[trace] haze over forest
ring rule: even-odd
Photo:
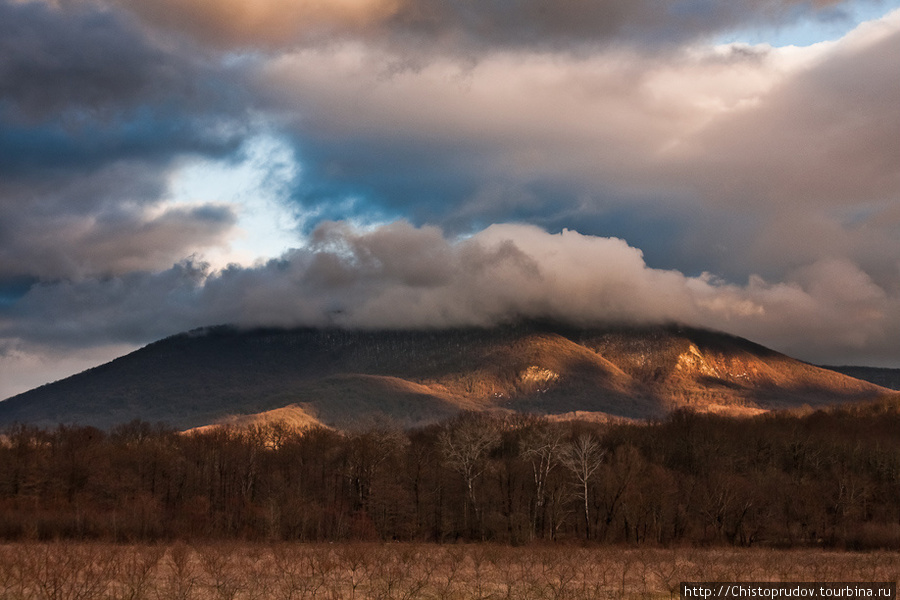
[[[613,0],[597,2],[526,0],[511,11],[505,3],[438,0],[228,0],[216,3],[194,0],[0,0],[0,399],[63,377],[173,334],[210,325],[424,329],[502,324],[525,318],[548,318],[579,326],[673,322],[728,331],[808,362],[900,368],[900,0]]]

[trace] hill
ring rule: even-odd
[[[900,391],[900,369],[892,368],[866,367],[862,366],[824,366],[824,368],[831,370],[893,390]]]
[[[172,336],[96,368],[0,402],[0,425],[21,422],[52,426],[58,423],[88,424],[103,427],[136,419],[189,428],[288,407],[292,419],[344,428],[385,417],[410,427],[433,422],[467,409],[560,415],[574,412],[632,418],[659,417],[679,407],[728,414],[751,414],[775,408],[824,405],[873,398],[887,391],[879,386],[790,358],[741,338],[721,333],[678,326],[612,327],[585,329],[531,322],[502,327],[406,331],[352,331],[337,329],[242,330],[222,326]]]

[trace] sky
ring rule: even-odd
[[[674,322],[729,331],[812,363],[900,366],[900,0],[217,0],[0,0],[0,398],[61,378],[181,331],[225,322],[245,326],[435,327],[497,324],[530,317],[553,318],[576,324]]]

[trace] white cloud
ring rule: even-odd
[[[873,211],[900,201],[900,112],[900,88],[895,84],[900,48],[900,11],[864,24],[839,40],[801,48],[735,45],[687,47],[664,56],[614,48],[580,54],[499,50],[482,54],[470,64],[453,57],[435,58],[415,67],[396,69],[396,56],[358,42],[290,52],[270,61],[261,79],[287,116],[293,114],[295,135],[306,141],[307,159],[323,166],[314,173],[320,180],[372,191],[373,195],[403,190],[386,201],[401,214],[425,214],[432,222],[481,223],[525,216],[533,222],[567,226],[626,210],[645,217],[681,216],[679,237],[668,250],[682,270],[715,270],[733,278],[759,272],[782,278],[793,268],[822,258],[843,257],[870,269],[883,284],[890,273],[882,257],[900,255],[900,238],[885,224],[870,220],[864,230],[844,217],[854,210]],[[563,202],[545,188],[562,185],[578,198]],[[655,225],[634,228],[646,238],[628,241],[646,246]],[[725,244],[729,250],[712,255],[706,250]],[[455,191],[447,180],[467,191]]]
[[[212,272],[184,265],[167,272],[35,287],[16,305],[1,335],[43,343],[125,343],[157,338],[199,326],[224,323],[252,326],[338,325],[351,327],[406,328],[487,325],[524,318],[552,318],[583,325],[612,322],[679,322],[729,331],[808,359],[836,359],[852,352],[873,357],[897,351],[892,345],[900,328],[900,294],[883,289],[855,264],[845,260],[817,261],[781,282],[769,282],[755,275],[744,285],[730,284],[707,275],[692,278],[677,271],[647,267],[640,250],[618,239],[582,235],[571,230],[554,235],[529,225],[494,225],[470,237],[455,239],[432,227],[416,228],[402,221],[383,226],[361,230],[343,223],[325,223],[312,234],[310,244],[266,265]]]

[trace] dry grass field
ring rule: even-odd
[[[732,549],[639,549],[556,545],[527,547],[489,545],[367,544],[275,544],[225,543],[193,545],[121,545],[65,542],[47,543],[25,542],[0,546],[0,597],[4,600],[196,600],[405,599],[464,600],[489,599],[540,600],[677,597],[679,581],[896,581],[900,572],[900,554],[892,552],[853,553],[812,550]]]

